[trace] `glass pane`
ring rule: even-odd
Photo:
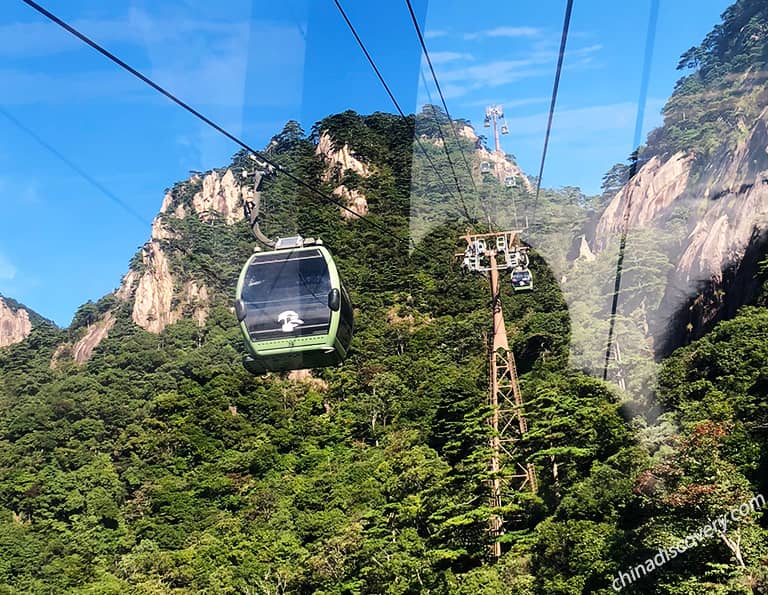
[[[303,253],[299,255],[276,255],[257,259],[248,270],[243,289],[243,300],[247,302],[280,301],[298,298],[313,298],[320,303],[327,303],[327,296],[331,289],[328,267],[323,257],[319,252]]]
[[[322,335],[328,332],[331,314],[327,301],[331,287],[328,266],[319,250],[259,255],[249,268],[244,283],[242,297],[247,309],[246,324],[252,341],[263,341],[293,337]]]

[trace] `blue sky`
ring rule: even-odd
[[[0,142],[0,292],[25,303],[64,326],[78,306],[116,288],[133,252],[146,240],[165,189],[192,171],[224,165],[237,148],[64,32],[51,25],[18,0],[7,1],[0,21]],[[308,129],[321,118],[350,108],[362,112],[395,111],[330,0],[221,0],[215,3],[202,0],[48,0],[44,5],[258,148],[293,117]],[[471,119],[480,132],[485,104],[502,103],[511,132],[501,143],[529,173],[537,172],[565,1],[503,2],[496,0],[414,0],[452,116]],[[604,0],[576,0],[544,181],[545,186],[575,185],[596,193],[603,173],[631,151],[650,0],[627,3]],[[412,112],[428,98],[419,76],[423,61],[404,0],[347,0],[342,3],[406,112]],[[675,69],[680,53],[703,39],[729,3],[723,0],[701,0],[694,11],[687,2],[661,1],[644,129],[660,123],[658,112],[680,74]]]

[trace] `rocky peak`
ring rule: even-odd
[[[5,347],[22,341],[31,333],[32,327],[32,323],[29,311],[0,296],[0,347]]]
[[[170,214],[181,219],[185,218],[191,208],[202,220],[207,220],[213,212],[222,215],[228,225],[243,219],[243,202],[249,191],[246,184],[237,178],[231,168],[223,172],[212,170],[204,175],[198,174],[193,174],[186,183],[187,188],[196,190],[192,195],[191,200],[183,200],[170,191],[166,192],[160,212],[162,214]]]
[[[350,170],[364,177],[370,176],[372,172],[370,167],[355,157],[348,144],[335,148],[333,139],[327,132],[323,132],[320,136],[316,149],[316,154],[324,159],[327,167],[326,171],[323,177],[325,181],[330,181],[334,175],[341,177]]]
[[[324,181],[341,181],[347,172],[354,172],[363,177],[369,177],[372,173],[371,167],[356,158],[346,142],[341,148],[335,148],[333,140],[328,133],[324,132],[320,136],[315,152],[326,162],[326,170],[323,176]],[[358,190],[349,188],[340,183],[334,190],[333,194],[342,199],[349,209],[359,216],[365,216],[368,212],[368,206],[367,197]],[[349,219],[355,216],[348,211],[341,210],[342,217]]]
[[[191,280],[180,282],[173,273],[165,247],[167,241],[175,238],[164,222],[166,217],[185,218],[192,212],[205,222],[214,213],[219,213],[229,225],[243,218],[243,202],[249,191],[245,184],[241,183],[230,168],[223,172],[213,170],[204,175],[192,175],[179,191],[166,193],[160,213],[153,222],[150,240],[141,249],[141,265],[139,270],[129,270],[115,296],[122,301],[133,301],[132,319],[138,325],[151,333],[160,333],[169,325],[180,320],[185,311],[192,310],[192,316],[201,326],[205,322],[210,301],[210,291],[204,284]]]
[[[533,192],[535,189],[528,178],[515,162],[511,161],[504,153],[494,151],[490,151],[481,146],[476,151],[477,158],[481,161],[489,162],[492,166],[492,171],[501,182],[507,177],[516,177],[523,185],[528,192]],[[472,133],[474,137],[474,131]]]

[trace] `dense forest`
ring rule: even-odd
[[[301,233],[321,237],[332,250],[355,305],[356,331],[350,356],[342,365],[303,375],[250,376],[242,367],[243,346],[232,305],[236,278],[255,243],[244,220],[230,224],[217,212],[179,218],[171,208],[158,218],[166,231],[161,243],[177,280],[203,283],[211,291],[204,325],[188,315],[154,335],[132,322],[132,302],[110,295],[81,306],[67,330],[35,315],[32,333],[24,341],[0,350],[0,593],[499,594],[569,594],[627,592],[670,595],[768,593],[768,517],[761,508],[625,586],[618,577],[768,489],[768,254],[755,273],[763,290],[755,302],[658,364],[650,358],[635,365],[659,367],[650,402],[638,400],[570,365],[571,317],[556,274],[566,263],[545,261],[546,242],[564,244],[607,201],[583,196],[576,188],[543,191],[539,201],[550,217],[537,228],[545,244],[531,255],[536,290],[522,295],[503,285],[502,303],[519,372],[529,429],[517,452],[536,469],[537,491],[506,488],[501,511],[488,507],[488,339],[491,328],[488,280],[462,273],[454,257],[467,224],[460,205],[446,195],[411,136],[414,128],[447,180],[452,174],[436,129],[451,140],[451,121],[432,105],[406,122],[394,115],[346,112],[320,120],[308,134],[292,121],[269,143],[271,159],[328,194],[340,183],[367,196],[368,219],[389,230],[389,235],[359,219],[342,219],[337,208],[279,174],[264,180],[265,228],[270,235]],[[764,2],[738,1],[702,45],[686,53],[681,64],[695,70],[681,81],[664,114],[670,119],[692,85],[716,85],[766,58]],[[475,215],[482,204],[499,219],[532,206],[529,191],[477,176],[483,201],[468,205]],[[370,166],[371,175],[328,170],[316,147],[322,133]],[[69,347],[108,314],[115,323],[85,363],[76,362]],[[707,143],[711,132],[672,129],[667,121],[655,145],[672,151],[685,142]],[[169,188],[172,206],[190,208],[202,180],[194,177]],[[506,518],[501,559],[490,557],[488,523],[494,513]],[[464,137],[445,146],[458,164],[463,150],[477,171],[476,141]],[[249,167],[248,155],[240,151],[224,169],[239,174]],[[420,237],[414,251],[397,238]],[[606,194],[620,186],[608,172]],[[139,273],[144,265],[139,253],[130,266]],[[589,295],[574,306],[589,308]]]

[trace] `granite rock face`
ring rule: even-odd
[[[653,227],[676,207],[683,207],[689,210],[688,236],[680,239],[678,253],[671,255],[675,264],[674,283],[678,291],[696,287],[702,282],[719,280],[722,270],[740,262],[756,229],[763,229],[768,222],[768,107],[755,120],[735,149],[724,147],[712,158],[696,180],[692,179],[693,155],[680,152],[662,161],[657,155],[643,165],[635,176],[610,200],[597,225],[593,246],[596,251],[602,250],[627,222],[628,230]]]
[[[0,296],[0,347],[5,347],[22,341],[32,332],[32,324],[29,313],[25,308],[13,308],[4,300]]]

